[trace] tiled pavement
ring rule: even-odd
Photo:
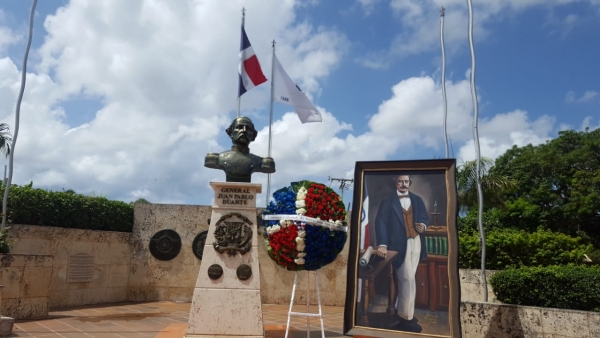
[[[51,311],[48,318],[32,320],[20,320],[16,321],[13,333],[10,337],[43,337],[52,338],[56,337],[71,338],[118,338],[131,337],[180,338],[185,335],[191,303],[159,302],[149,303],[124,303],[88,306]],[[263,320],[267,337],[272,338],[284,337],[287,320],[289,305],[280,305],[262,304]],[[342,337],[343,307],[323,306],[322,310],[326,337]],[[306,337],[307,321],[306,317],[292,317],[290,324],[290,333],[288,337]],[[319,318],[310,318],[310,337],[321,337]],[[296,305],[292,311],[299,312],[306,312],[306,305]],[[315,313],[318,309],[316,305],[311,305],[309,311]]]

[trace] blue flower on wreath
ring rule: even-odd
[[[293,190],[291,186],[280,189],[273,193],[274,200],[271,201],[267,207],[263,212],[264,215],[272,214],[277,215],[285,214],[289,214],[293,215],[296,214],[296,208],[295,204],[296,198],[296,194]],[[279,221],[272,220],[274,221],[264,221],[262,226],[266,227],[278,224]]]

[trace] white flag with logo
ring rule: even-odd
[[[293,106],[302,123],[315,122],[322,122],[321,114],[304,93],[300,89],[290,77],[283,68],[275,55],[273,61],[274,62],[273,83],[274,87],[273,100],[279,102],[292,106]]]

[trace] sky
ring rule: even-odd
[[[241,13],[246,8],[245,29],[267,79],[271,78],[272,40],[276,40],[276,54],[285,69],[323,114],[323,122],[302,124],[291,106],[274,103],[272,156],[278,170],[271,176],[271,192],[304,178],[329,185],[341,194],[339,183],[328,178],[353,178],[356,161],[405,160],[444,158],[442,79],[442,53],[440,43],[440,7],[445,7],[444,28],[445,68],[450,156],[460,163],[476,158],[473,136],[473,106],[470,83],[471,55],[469,46],[467,0],[356,0],[338,1],[312,0],[209,0],[183,1],[156,0],[122,1],[41,0],[37,5],[18,135],[14,150],[14,185],[33,183],[34,187],[57,191],[70,189],[83,194],[132,202],[142,197],[154,203],[211,205],[214,196],[209,181],[225,181],[224,172],[203,167],[205,154],[228,150],[232,143],[224,131],[236,116]],[[514,145],[540,144],[558,136],[558,131],[600,128],[600,0],[473,0],[473,31],[476,62],[475,79],[478,101],[481,155],[495,159]],[[15,108],[20,86],[32,0],[0,2],[0,121],[15,129]],[[250,147],[252,154],[267,156],[270,98],[270,81],[248,91],[241,98],[241,115],[251,117],[259,134]],[[251,181],[264,184],[258,204],[264,204],[268,176],[256,172]],[[352,199],[353,185],[342,193],[347,205]]]

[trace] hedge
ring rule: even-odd
[[[512,267],[561,265],[572,264],[583,264],[584,254],[588,254],[593,251],[593,246],[589,244],[582,244],[581,238],[541,229],[531,234],[523,230],[505,229],[496,229],[486,233],[486,268],[492,270],[501,270]],[[478,269],[481,265],[481,257],[478,233],[474,232],[469,233],[459,232],[459,268]]]
[[[133,225],[133,204],[120,201],[109,200],[104,197],[94,197],[86,196],[69,191],[65,192],[56,192],[33,188],[31,183],[25,186],[11,185],[7,208],[7,217],[10,224],[21,224],[51,226],[60,227],[112,231],[131,232]],[[4,195],[4,189],[0,189],[0,194]]]
[[[600,267],[596,266],[571,266],[530,267],[515,269],[509,269],[498,272],[491,277],[490,283],[499,301],[511,304],[569,309],[600,312]]]

